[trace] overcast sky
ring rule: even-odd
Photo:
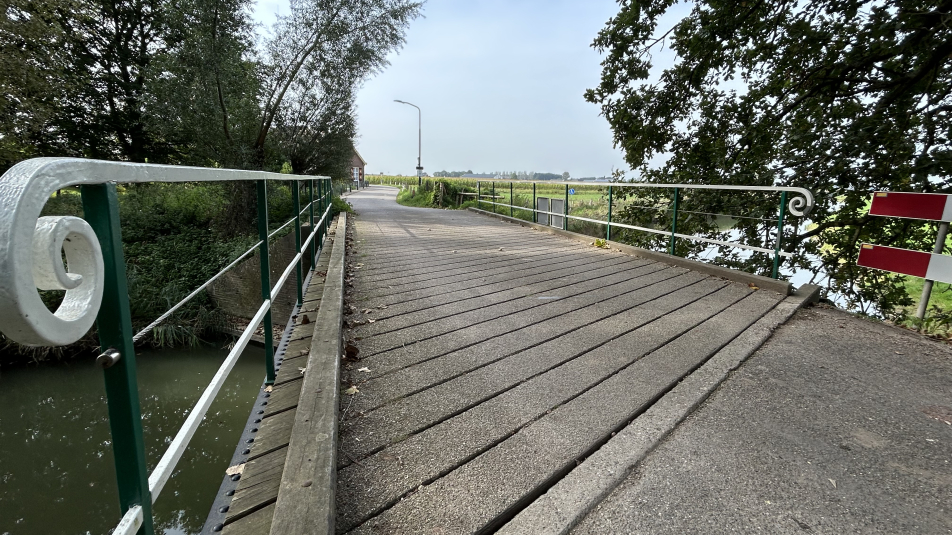
[[[626,168],[620,151],[612,147],[612,134],[598,107],[583,100],[584,89],[596,87],[600,76],[600,55],[589,45],[618,7],[614,0],[427,0],[422,17],[410,23],[405,47],[390,57],[391,66],[366,82],[358,94],[358,129],[357,148],[368,164],[367,173],[416,175],[418,112],[412,107],[393,102],[395,98],[417,104],[422,110],[422,164],[428,173],[442,170],[568,172],[574,177],[610,175],[613,168]],[[255,17],[265,23],[272,21],[274,12],[289,13],[285,0],[260,0]]]

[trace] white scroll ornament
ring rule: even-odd
[[[16,342],[27,345],[57,346],[73,343],[86,334],[95,322],[102,299],[104,271],[102,253],[98,239],[88,223],[77,217],[39,217],[43,206],[53,191],[69,185],[69,179],[57,172],[48,172],[52,158],[23,161],[9,170],[0,179],[0,331]],[[40,297],[38,290],[66,290],[65,296],[55,312],[50,311]]]

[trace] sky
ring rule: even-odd
[[[611,131],[598,106],[584,101],[583,92],[599,84],[601,56],[590,46],[597,33],[619,9],[614,0],[431,0],[424,4],[423,16],[410,23],[404,48],[389,56],[390,65],[364,83],[357,96],[358,128],[357,149],[368,163],[366,173],[415,175],[418,149],[418,114],[415,108],[394,102],[395,98],[418,105],[422,111],[422,163],[425,172],[467,170],[476,172],[517,171],[568,173],[573,177],[609,176],[615,168],[627,169],[621,151],[613,147]],[[274,13],[288,14],[286,0],[260,0],[254,17],[266,25],[273,20]]]

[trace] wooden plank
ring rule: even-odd
[[[222,535],[268,535],[274,514],[274,503],[237,520],[232,523],[226,525],[222,531]]]
[[[309,317],[307,324],[296,325],[292,330],[290,337],[290,340],[295,341],[293,340],[309,339],[313,334],[315,326],[316,317],[314,313],[312,312],[308,314],[299,314],[299,320],[304,316],[315,316],[314,318]]]
[[[298,399],[300,396],[302,381],[294,381],[275,386],[268,401],[268,405],[264,407],[264,413],[263,417],[267,418],[273,415],[294,407],[298,405]]]
[[[292,358],[301,355],[303,350],[305,355],[309,351],[310,345],[310,340],[298,340],[289,342],[284,351],[284,358]]]
[[[225,523],[227,524],[275,500],[283,472],[288,449],[282,448],[245,464],[242,475],[229,508]]]
[[[289,382],[303,379],[303,374],[299,368],[306,367],[307,359],[306,355],[290,359],[286,358],[282,363],[277,373],[274,385],[276,387]]]
[[[287,456],[287,468],[283,473],[270,534],[283,535],[292,533],[329,534],[334,532],[336,493],[336,465],[338,430],[338,408],[344,279],[346,214],[341,214],[335,240],[319,312],[304,380],[289,384],[303,384]]]
[[[264,419],[259,426],[259,431],[255,438],[255,442],[251,445],[249,459],[253,460],[287,445],[290,439],[292,426],[294,421],[295,409],[280,413],[270,418]]]

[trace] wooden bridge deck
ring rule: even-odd
[[[357,388],[340,400],[340,446],[335,525],[338,533],[470,533],[496,530],[539,497],[684,378],[783,301],[785,296],[686,269],[597,248],[473,213],[406,208],[395,204],[393,188],[373,187],[349,198],[357,211],[354,248],[347,260],[352,287],[345,313],[346,337],[359,349],[358,360],[345,361],[341,389]]]

